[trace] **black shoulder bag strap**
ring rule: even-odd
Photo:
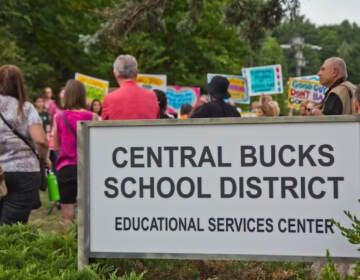
[[[66,126],[72,134],[76,137],[76,133],[72,127],[70,125],[64,115],[62,111],[60,114],[60,115]]]
[[[40,171],[40,184],[39,188],[44,191],[46,190],[46,178],[45,173],[46,168],[43,161],[40,158],[40,157],[33,146],[26,137],[19,132],[13,127],[10,124],[4,117],[0,111],[0,117],[3,121],[10,129],[13,133],[21,139],[26,144],[27,144],[38,160],[39,161]],[[40,198],[37,196],[33,199],[37,200],[40,206],[39,207],[37,203],[35,207],[33,204],[33,209],[38,209],[41,205]]]
[[[12,132],[27,144],[35,155],[40,162],[40,158],[32,144],[31,144],[25,136],[20,133],[13,127],[10,124],[4,117],[0,111],[0,116],[4,123],[9,127]]]

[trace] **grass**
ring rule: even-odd
[[[29,224],[34,224],[39,225],[42,230],[47,231],[55,231],[60,232],[64,229],[61,223],[61,211],[56,207],[49,213],[50,208],[52,207],[54,202],[51,202],[48,197],[48,192],[46,191],[40,191],[40,198],[43,206],[36,210],[32,210],[29,220]]]

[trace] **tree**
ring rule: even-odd
[[[169,84],[201,86],[206,82],[206,73],[241,74],[241,69],[245,64],[245,58],[249,50],[248,45],[237,38],[235,28],[222,25],[224,17],[222,10],[224,2],[219,0],[205,2],[199,1],[159,1],[133,1],[120,2],[118,6],[110,12],[106,11],[108,22],[92,36],[85,38],[89,41],[98,42],[89,48],[90,54],[98,48],[105,49],[112,62],[119,53],[130,53],[137,58],[141,72],[167,74]],[[134,22],[129,26],[125,20],[130,16]]]
[[[111,1],[76,1],[68,0],[51,2],[43,0],[39,0],[31,2],[25,1],[21,1],[1,0],[2,10],[0,13],[0,22],[4,24],[0,30],[5,36],[0,38],[0,45],[9,45],[12,47],[6,52],[0,52],[1,63],[9,63],[16,64],[23,70],[27,84],[32,92],[37,91],[46,86],[50,86],[56,89],[63,85],[67,79],[74,77],[74,73],[78,71],[93,69],[92,65],[97,60],[93,57],[89,57],[84,53],[82,44],[79,43],[79,34],[83,32],[90,32],[97,29],[99,25],[99,20],[92,15],[91,11],[106,4]]]
[[[292,44],[295,37],[299,37],[304,39],[304,44],[302,50],[305,61],[305,65],[301,69],[301,75],[313,75],[317,73],[322,61],[321,55],[322,51],[313,47],[320,45],[320,35],[315,25],[313,24],[303,16],[296,16],[293,20],[285,19],[282,24],[273,31],[273,36],[278,39],[279,43],[284,46],[291,46],[291,48],[284,49],[285,59],[285,63],[287,66],[288,74],[285,78],[297,76],[297,70],[296,51]]]
[[[254,61],[254,57],[259,49],[266,35],[266,32],[278,26],[286,11],[290,9],[292,17],[294,12],[299,6],[299,1],[295,0],[290,1],[270,0],[266,1],[262,0],[236,0],[231,2],[225,10],[226,19],[226,23],[237,26],[240,36],[246,40],[251,45],[251,51],[249,59],[249,65],[253,67]],[[287,4],[286,8],[283,8],[283,4]]]
[[[344,59],[344,60],[347,64],[348,75],[348,79],[357,85],[360,81],[360,44],[358,43],[349,43],[345,41],[343,41],[337,50],[338,54],[338,56]]]

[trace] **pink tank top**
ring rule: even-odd
[[[60,150],[56,162],[56,170],[59,170],[63,167],[69,165],[77,165],[77,141],[76,137],[77,129],[77,121],[88,121],[92,120],[92,112],[86,110],[82,111],[77,111],[65,110],[57,113],[55,117],[57,128]],[[72,132],[67,126],[61,116],[61,112],[63,114],[72,129],[75,133],[75,136]]]

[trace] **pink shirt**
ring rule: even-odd
[[[52,119],[58,109],[58,107],[55,102],[54,100],[51,100],[48,105],[47,111],[51,118]]]
[[[141,87],[137,85],[135,81],[131,80],[127,80],[122,83],[120,88],[116,90],[105,96],[103,103],[102,120],[117,120],[140,119],[156,119],[160,116],[158,101],[155,93],[151,90],[146,89]]]
[[[77,165],[77,141],[76,137],[66,125],[63,120],[61,116],[61,112],[58,112],[55,116],[55,119],[57,127],[58,138],[60,149],[60,151],[56,161],[56,170],[59,170],[63,167],[69,165]],[[77,121],[87,121],[92,120],[93,115],[91,111],[86,110],[82,111],[77,111],[65,110],[63,112],[64,116],[71,127],[72,127],[76,135],[77,129]]]

